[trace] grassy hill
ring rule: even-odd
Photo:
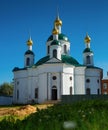
[[[59,104],[46,108],[48,109],[43,109],[41,110],[37,109],[37,112],[31,114],[22,120],[20,120],[14,117],[15,116],[10,116],[7,118],[3,119],[0,123],[0,130],[108,130],[108,101],[98,100],[92,100],[90,101],[84,101],[71,104]]]

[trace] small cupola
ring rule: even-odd
[[[24,58],[25,59],[24,62],[24,67],[29,67],[33,65],[34,63],[34,56],[35,56],[32,50],[33,40],[32,42],[31,36],[27,41],[26,43],[28,47],[28,49],[25,53]]]

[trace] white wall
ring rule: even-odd
[[[88,68],[86,70],[85,76],[86,74],[85,81],[85,87],[86,85],[85,89],[88,88],[90,88],[91,92],[91,94],[98,94],[97,91],[97,89],[100,89],[101,92],[101,81],[100,76],[101,78],[101,70],[100,69],[90,68],[92,69]],[[86,82],[87,79],[91,80],[89,81],[91,82]]]
[[[75,89],[74,94],[85,94],[85,67],[76,67],[75,69],[74,76],[75,76],[74,79],[75,77],[74,84],[74,91]]]

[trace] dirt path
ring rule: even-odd
[[[19,107],[6,107],[0,108],[0,116],[14,115],[19,116],[25,116],[30,114],[36,112],[37,108],[41,110],[42,109],[46,109],[48,107],[54,105],[52,104],[44,104],[42,105],[38,105],[34,106],[30,105],[26,105]]]

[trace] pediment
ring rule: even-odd
[[[45,63],[61,63],[61,60],[54,58],[52,58]]]

